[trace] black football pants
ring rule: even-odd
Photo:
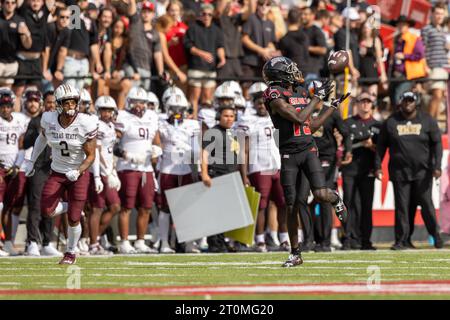
[[[314,234],[315,242],[324,246],[330,246],[331,242],[331,232],[333,223],[333,219],[332,206],[330,203],[318,203],[314,201],[312,207],[311,211],[314,223]],[[335,180],[336,174],[336,166],[334,162],[328,161],[322,161],[322,167],[325,174],[326,187],[336,191],[336,184]],[[316,206],[319,206],[320,212],[316,213]]]
[[[27,195],[28,206],[27,227],[27,242],[33,241],[37,243],[41,243],[44,247],[50,243],[51,239],[53,224],[53,219],[41,216],[41,194],[45,183],[51,171],[40,168],[37,168],[33,176],[28,178]]]
[[[436,237],[439,235],[439,226],[437,222],[435,208],[432,199],[432,186],[433,178],[430,172],[425,178],[411,181],[393,181],[395,202],[395,243],[405,245],[412,233],[411,224],[414,225],[413,216],[412,212],[419,204],[421,207],[421,214],[427,230],[431,236]]]
[[[344,202],[347,206],[349,219],[345,227],[345,234],[344,243],[352,241],[365,246],[372,245],[370,240],[373,228],[372,217],[372,212],[374,192],[374,177],[364,176],[350,176],[344,175],[343,180]]]

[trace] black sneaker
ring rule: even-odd
[[[416,249],[416,248],[412,242],[411,240],[407,240],[404,245],[406,247],[404,248],[411,249]]]
[[[314,249],[315,252],[332,252],[332,250],[330,246],[326,245],[316,245],[316,247]]]
[[[378,249],[371,244],[365,244],[367,245],[362,245],[360,250],[369,251],[375,251]]]
[[[444,242],[441,238],[440,236],[435,236],[434,239],[434,247],[437,249],[442,249],[444,246]]]
[[[333,204],[335,211],[335,213],[339,220],[343,225],[345,225],[348,219],[348,211],[345,205],[338,192],[336,191],[334,191],[334,192],[338,198],[338,202],[334,204]]]
[[[288,268],[297,266],[302,264],[303,262],[302,258],[300,253],[298,254],[290,254],[287,260],[283,263],[282,267]]]
[[[400,243],[396,243],[389,249],[397,251],[401,250],[405,250],[408,248],[404,246],[404,245]]]
[[[289,252],[291,249],[290,245],[288,241],[285,241],[281,243],[279,247],[280,252],[281,251],[285,251]]]
[[[313,243],[301,243],[300,246],[302,252],[306,252],[313,251],[315,247]]]

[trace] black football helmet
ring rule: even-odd
[[[275,57],[266,62],[264,66],[262,72],[264,80],[268,85],[272,85],[276,84],[280,85],[285,84],[296,85],[304,82],[304,80],[301,72],[298,68],[296,63],[294,63],[291,59],[281,56]]]

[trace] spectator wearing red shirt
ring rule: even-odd
[[[183,40],[188,28],[188,27],[182,20],[183,4],[177,0],[171,0],[167,7],[167,14],[174,20],[174,24],[169,28],[165,35],[167,43],[169,57],[163,56],[166,63],[179,80],[176,80],[177,85],[181,87],[185,86],[187,78],[186,76],[187,68],[187,60]]]

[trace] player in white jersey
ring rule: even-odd
[[[23,119],[18,113],[13,112],[15,97],[12,91],[8,88],[1,88],[0,91],[0,211],[2,211],[2,224],[5,228],[6,241],[3,249],[10,254],[17,254],[12,246],[11,237],[11,229],[12,225],[10,219],[10,215],[13,205],[14,196],[17,186],[18,181],[17,176],[20,165],[19,163],[24,156],[24,152],[19,152],[21,142],[19,138],[25,131]],[[0,255],[5,255],[1,253]]]
[[[132,88],[127,97],[126,110],[120,110],[117,117],[116,124],[117,135],[120,140],[115,150],[115,154],[119,157],[116,168],[121,182],[120,196],[122,208],[120,212],[119,225],[121,240],[119,251],[123,253],[155,253],[158,251],[145,245],[144,238],[147,229],[154,198],[155,191],[153,167],[157,162],[152,162],[152,144],[159,146],[160,142],[158,130],[158,116],[154,111],[146,109],[147,97],[146,91],[141,88]],[[137,229],[137,239],[133,248],[128,241],[129,227],[129,216],[133,208],[138,208]]]
[[[202,103],[204,104],[200,104],[200,105],[198,113],[198,119],[204,129],[208,129],[213,127],[216,125],[217,121],[216,119],[217,111],[212,103]]]
[[[271,119],[264,105],[263,92],[256,92],[252,94],[256,115],[248,114],[241,119],[238,126],[238,130],[242,130],[247,136],[248,149],[246,149],[248,160],[248,173],[250,182],[261,195],[256,230],[256,235],[257,251],[263,252],[267,251],[264,234],[266,218],[266,210],[268,207],[269,200],[274,201],[277,207],[279,228],[280,232],[281,249],[285,250],[289,250],[289,245],[286,221],[285,202],[280,177],[281,161],[278,148],[274,139],[274,133],[275,129]]]
[[[69,222],[67,248],[60,264],[74,264],[76,260],[75,249],[82,231],[80,223],[81,214],[88,196],[89,177],[88,170],[95,160],[96,140],[98,128],[98,122],[96,118],[79,112],[80,94],[76,88],[67,84],[63,84],[56,89],[55,94],[57,106],[56,112],[44,112],[41,121],[42,131],[35,143],[30,161],[26,161],[26,176],[32,176],[34,169],[34,163],[47,144],[51,147],[52,157],[51,167],[52,171],[43,189],[41,199],[41,214],[48,216],[52,216],[60,199],[67,191],[68,205],[68,218]]]
[[[19,222],[19,218],[23,205],[26,192],[26,180],[23,162],[24,159],[30,159],[32,151],[32,147],[31,147],[24,151],[22,147],[23,143],[23,135],[21,135],[19,139],[19,143],[21,146],[13,169],[16,175],[11,183],[11,187],[14,193],[10,195],[8,201],[11,204],[8,206],[7,213],[10,218],[6,227],[5,250],[11,254],[9,255],[16,255],[17,253],[14,248],[14,242]],[[34,87],[29,87],[24,92],[21,99],[22,111],[21,113],[14,113],[14,115],[21,124],[25,132],[31,119],[39,115],[42,109],[43,103],[42,93]]]
[[[90,242],[89,253],[93,255],[100,255],[109,253],[98,243],[99,236],[105,231],[114,215],[120,211],[120,199],[118,193],[121,185],[114,164],[113,148],[116,141],[116,134],[115,127],[112,121],[113,115],[117,108],[116,103],[112,97],[108,96],[102,96],[96,99],[95,106],[96,111],[99,118],[99,127],[97,137],[97,145],[99,161],[94,162],[91,175],[90,192],[89,192],[92,211],[89,216],[89,230]]]
[[[198,121],[187,119],[187,111],[189,104],[184,94],[174,94],[166,103],[167,119],[159,122],[159,130],[163,152],[160,167],[159,182],[160,180],[161,202],[159,216],[159,225],[161,245],[160,253],[172,253],[176,252],[170,246],[168,241],[170,222],[170,212],[165,193],[166,190],[189,184],[193,182],[191,164],[192,160],[192,151],[196,149],[196,145],[200,132],[200,127]],[[185,250],[188,252],[198,252],[191,242],[186,244]]]

